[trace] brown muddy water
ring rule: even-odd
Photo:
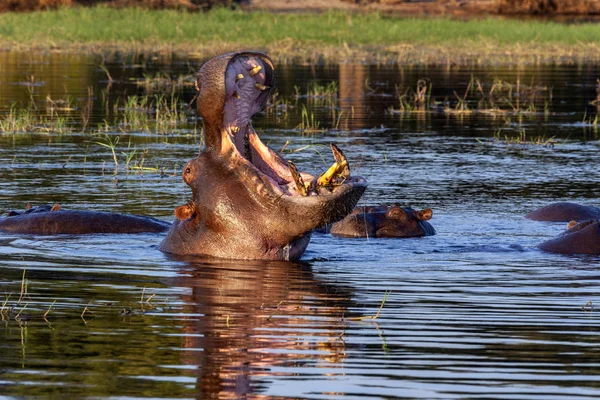
[[[600,257],[562,256],[539,252],[535,245],[565,229],[564,224],[533,222],[522,218],[528,211],[551,202],[565,200],[600,206],[600,187],[598,125],[593,124],[600,66],[470,67],[335,65],[282,65],[277,67],[279,101],[254,121],[264,140],[304,170],[321,171],[332,161],[327,144],[334,141],[348,155],[352,169],[370,182],[362,204],[398,203],[416,208],[432,207],[437,236],[404,240],[342,239],[316,233],[301,263],[175,261],[157,250],[161,234],[65,236],[0,235],[0,396],[16,397],[71,398],[424,398],[597,399],[600,395],[600,314],[589,303],[600,303]],[[171,221],[174,207],[184,203],[191,194],[179,176],[183,164],[197,153],[201,142],[196,114],[190,113],[165,135],[149,129],[132,129],[123,120],[128,96],[148,94],[135,80],[159,72],[172,78],[194,72],[199,62],[188,60],[123,59],[106,62],[104,71],[96,58],[84,56],[0,53],[0,111],[5,120],[12,105],[55,120],[47,130],[39,120],[26,132],[0,132],[0,210],[22,209],[26,203],[60,203],[64,207],[145,214]],[[503,112],[447,113],[443,107],[457,108],[466,91],[469,110],[488,108],[494,80],[507,98],[493,98]],[[425,77],[433,90],[421,109],[406,89]],[[310,132],[298,130],[304,108],[324,130]],[[309,85],[326,85],[335,80],[334,96],[308,96]],[[183,83],[172,92],[185,103],[193,100],[194,88]],[[117,168],[107,143],[116,141]],[[465,91],[474,77],[483,89]],[[377,319],[359,317],[375,316],[386,293],[390,293]],[[399,95],[406,94],[405,112],[400,112]],[[143,111],[156,120],[155,110]]]

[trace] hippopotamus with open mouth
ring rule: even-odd
[[[198,109],[204,121],[205,148],[184,167],[183,180],[192,188],[192,198],[189,203],[176,209],[177,218],[159,247],[161,251],[177,254],[200,254],[225,258],[286,260],[297,260],[308,246],[311,231],[318,227],[341,219],[351,212],[367,187],[364,178],[351,176],[347,159],[335,145],[331,146],[335,160],[332,166],[318,177],[297,170],[295,166],[262,143],[251,124],[251,117],[264,107],[274,83],[273,63],[265,54],[246,52],[224,55],[208,61],[199,71],[197,81],[198,95]]]
[[[164,252],[180,255],[198,255],[234,259],[296,260],[300,258],[309,243],[311,232],[316,228],[339,220],[350,213],[366,189],[367,183],[363,178],[351,176],[348,162],[342,151],[332,143],[331,147],[335,161],[329,169],[318,177],[297,170],[293,163],[286,160],[262,143],[251,124],[251,117],[264,108],[274,83],[274,68],[271,59],[262,53],[243,52],[223,55],[207,61],[199,71],[196,82],[198,108],[204,122],[205,148],[183,168],[183,180],[192,190],[192,199],[186,204],[175,209],[176,219],[158,248]],[[0,230],[16,233],[50,234],[71,233],[124,233],[164,231],[168,228],[160,221],[145,217],[99,212],[40,209],[39,212],[28,212],[0,219]]]

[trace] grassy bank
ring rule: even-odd
[[[190,13],[172,10],[116,9],[96,7],[92,8],[67,8],[56,11],[0,14],[0,45],[5,49],[28,50],[33,49],[84,50],[110,52],[115,51],[195,53],[199,58],[238,48],[253,48],[267,51],[280,61],[302,60],[315,61],[362,59],[375,62],[497,63],[564,63],[582,61],[600,62],[600,24],[578,24],[570,25],[532,20],[524,21],[493,18],[462,21],[441,18],[433,19],[400,19],[373,14],[346,15],[340,12],[330,12],[322,14],[274,14],[266,12],[245,12],[238,10],[217,9],[206,13]]]

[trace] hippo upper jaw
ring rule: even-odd
[[[332,149],[335,161],[328,171],[317,177],[298,171],[294,165],[262,143],[251,124],[251,117],[264,107],[274,80],[273,65],[269,58],[259,53],[237,53],[219,57],[206,63],[198,74],[198,107],[204,121],[205,149],[184,168],[183,179],[192,188],[192,201],[176,209],[177,219],[160,246],[162,251],[178,254],[194,254],[225,258],[252,259],[298,259],[308,244],[310,232],[319,226],[339,220],[352,211],[368,185],[362,177],[352,177],[345,155],[333,144]]]

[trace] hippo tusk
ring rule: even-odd
[[[250,70],[249,71],[249,75],[253,77],[254,76],[260,72],[262,68],[260,65],[258,65],[256,66]]]
[[[316,188],[334,186],[339,185],[336,178],[342,178],[342,182],[346,180],[350,175],[350,171],[347,159],[344,154],[335,144],[331,143],[331,148],[335,161],[326,172],[320,175],[316,180],[315,184]]]
[[[289,161],[287,163],[289,167],[290,171],[291,174],[295,182],[297,190],[303,196],[307,196],[308,193],[307,188],[302,177],[295,166],[293,162]]]

